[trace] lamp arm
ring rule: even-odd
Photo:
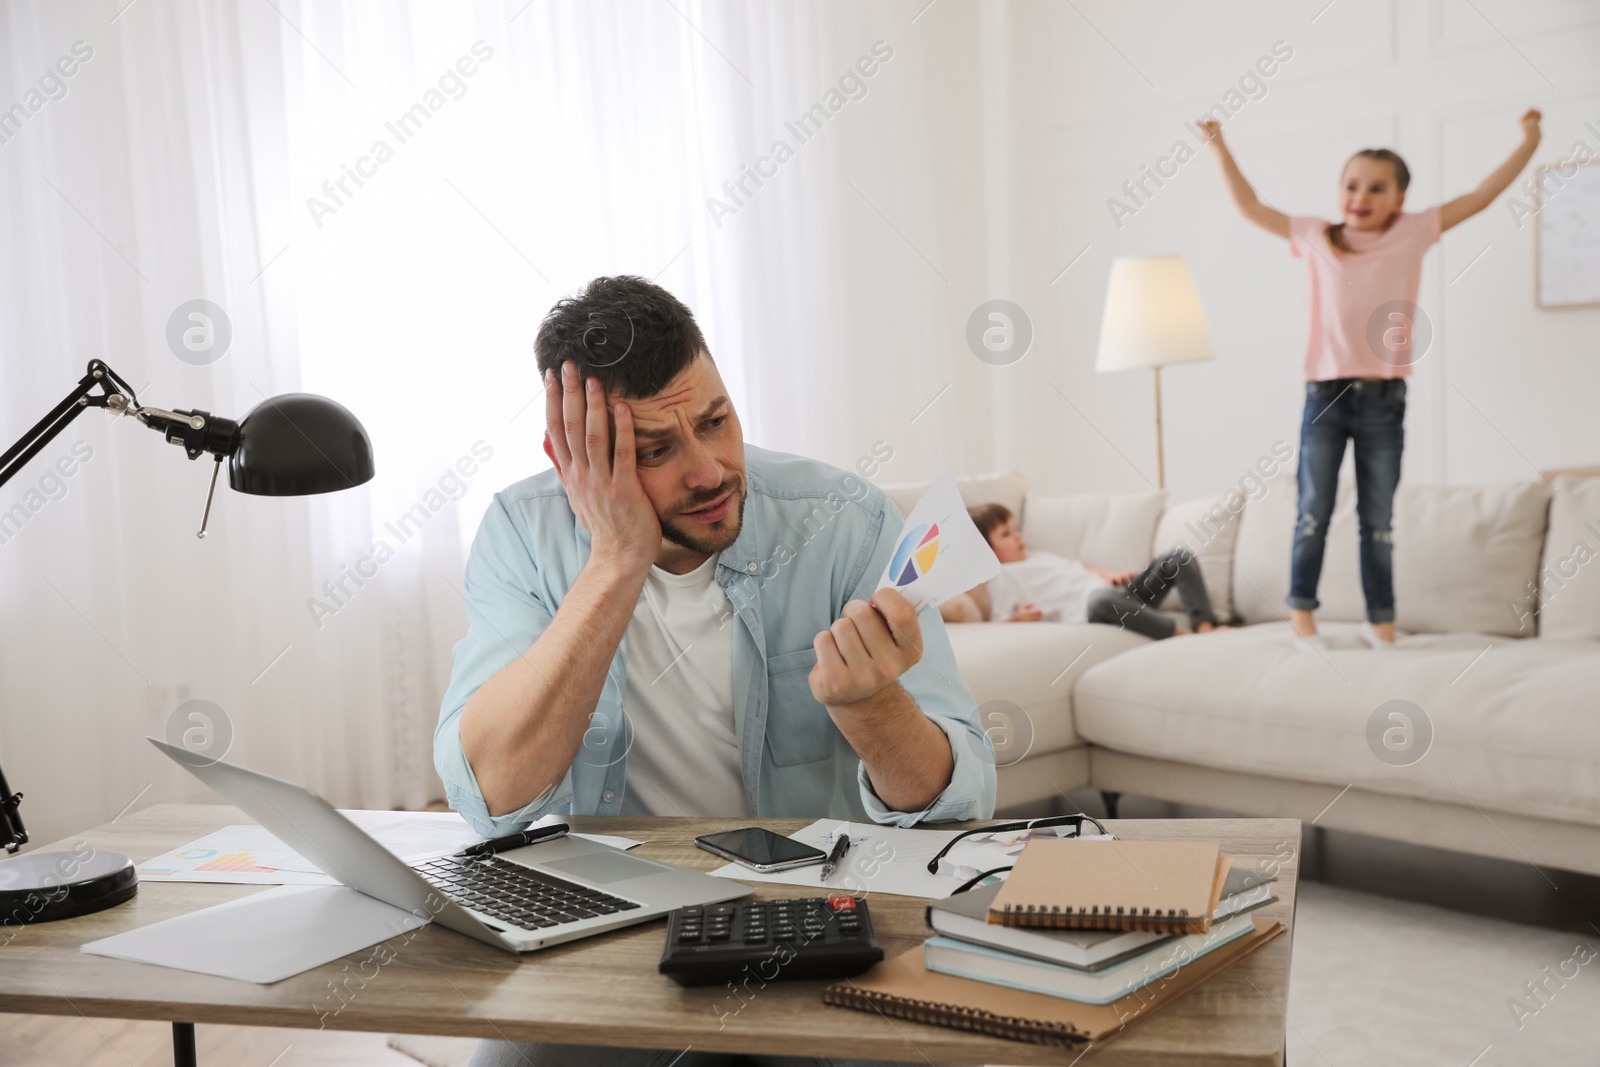
[[[137,403],[133,390],[101,360],[91,360],[85,375],[71,392],[0,457],[0,486],[8,481],[87,407],[109,407],[113,396]],[[20,792],[13,793],[0,770],[0,848],[11,854],[30,839],[19,813]],[[127,390],[124,399],[115,389]],[[96,387],[103,390],[95,395]]]
[[[87,408],[99,407],[114,415],[132,414],[143,424],[162,433],[169,442],[182,445],[192,460],[204,452],[212,452],[219,460],[237,447],[240,432],[236,422],[200,411],[181,412],[141,406],[132,387],[102,360],[90,360],[85,375],[66,397],[0,456],[0,486],[4,485]],[[22,794],[12,792],[0,770],[0,849],[14,854],[29,838],[18,809]]]
[[[202,411],[177,411],[141,406],[132,387],[102,360],[90,360],[86,374],[65,398],[0,457],[0,485],[4,485],[84,410],[89,407],[103,408],[114,415],[132,415],[142,424],[163,434],[168,441],[183,447],[191,460],[206,452],[221,457],[232,454],[239,442],[239,427],[237,422]]]
[[[110,394],[109,387],[105,385],[105,373],[110,368],[100,368],[100,374],[92,361],[89,371],[75,389],[0,457],[0,486],[4,484],[53,439],[88,406],[104,406]],[[107,388],[107,393],[97,396],[89,396],[97,385]]]

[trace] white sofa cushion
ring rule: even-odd
[[[1079,677],[1092,666],[1129,649],[1148,643],[1149,639],[1123,629],[1098,625],[1039,622],[1035,623],[949,623],[946,628],[962,676],[978,704],[984,728],[995,745],[997,767],[1005,768],[1028,756],[1044,755],[1085,744],[1075,729],[1072,708],[1072,690]]]
[[[1156,528],[1164,506],[1165,492],[1125,495],[1093,494],[1053,495],[1028,492],[1024,508],[1026,518],[1022,526],[1027,546],[1048,551],[1095,566],[1117,570],[1142,568],[1150,562]]]
[[[1009,471],[960,478],[956,480],[958,490],[967,508],[996,502],[1005,506],[1020,522],[1028,486],[1027,478],[1019,472]],[[899,509],[902,517],[909,513],[915,504],[932,484],[931,480],[887,484],[879,486]]]
[[[1600,638],[1600,477],[1579,478],[1568,475],[1556,479],[1539,578],[1540,600],[1537,621],[1538,633],[1547,637]]]
[[[1531,636],[1524,622],[1536,607],[1535,585],[1547,524],[1550,490],[1543,480],[1484,486],[1401,485],[1396,502],[1395,589],[1399,628],[1418,633],[1449,633],[1470,631],[1511,636]]]
[[[1450,804],[1600,825],[1600,715],[1594,715],[1593,697],[1600,689],[1600,641],[1570,639],[1523,640],[1467,633],[1403,636],[1394,652],[1365,649],[1351,624],[1334,624],[1323,630],[1333,648],[1322,656],[1296,651],[1286,622],[1151,643],[1096,665],[1078,682],[1073,698],[1077,730],[1088,742],[1118,751],[1209,767],[1436,800]],[[1401,767],[1378,757],[1368,738],[1375,712],[1392,699],[1414,702],[1431,721],[1432,746],[1419,760]],[[1390,727],[1386,712],[1377,718],[1383,730]]]
[[[1394,564],[1397,625],[1402,630],[1417,633],[1477,632],[1526,637],[1525,618],[1535,609],[1532,590],[1545,533],[1550,488],[1541,481],[1483,486],[1401,485],[1396,495]],[[1283,620],[1296,511],[1296,480],[1287,474],[1271,480],[1267,495],[1246,505],[1237,538],[1233,588],[1235,609],[1250,623]],[[1319,620],[1358,621],[1365,618],[1365,602],[1360,583],[1354,481],[1346,464],[1329,530],[1319,591]]]
[[[1198,559],[1204,581],[1214,612],[1224,621],[1232,614],[1232,584],[1234,551],[1245,497],[1234,490],[1220,499],[1206,498],[1175,505],[1165,510],[1156,529],[1153,556],[1180,546],[1187,548]]]

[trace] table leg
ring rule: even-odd
[[[172,1036],[174,1061],[175,1067],[197,1067],[194,1023],[176,1022],[172,1023],[173,1038]]]
[[[1121,796],[1121,792],[1100,790],[1100,794],[1105,805],[1108,819],[1115,819],[1118,817],[1119,802]]]

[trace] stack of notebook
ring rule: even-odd
[[[823,995],[826,1002],[1016,1039],[1055,1044],[1099,1040],[1152,1011],[1281,934],[1280,923],[1253,919],[1249,912],[1274,900],[1265,875],[1235,871],[1217,843],[1045,840],[1029,843],[1006,881],[931,903],[925,915],[934,935],[919,948],[878,966],[862,977],[830,986]]]

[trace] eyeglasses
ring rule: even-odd
[[[937,874],[939,861],[947,855],[956,844],[965,838],[976,834],[1018,831],[1029,831],[1040,828],[1063,827],[1070,828],[1073,833],[1059,836],[1082,836],[1084,822],[1091,823],[1099,834],[1113,836],[1100,821],[1091,816],[1080,813],[1071,815],[1050,817],[1032,820],[997,824],[962,831],[950,840],[930,861],[927,868],[930,874]],[[984,873],[980,877],[1010,869],[1004,867]]]

